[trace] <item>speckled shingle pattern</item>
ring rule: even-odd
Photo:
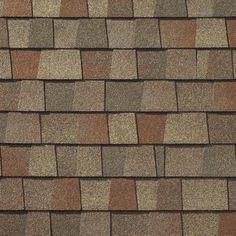
[[[143,236],[236,236],[236,0],[0,0],[0,236]]]

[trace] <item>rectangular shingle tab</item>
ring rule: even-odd
[[[57,176],[57,167],[55,149],[53,145],[47,145],[43,146],[1,146],[1,155],[3,176]]]
[[[193,177],[191,176],[200,177],[204,176],[208,177],[235,176],[236,172],[236,164],[234,146],[230,145],[225,146],[223,145],[212,145],[214,146],[188,147],[181,146],[179,147],[166,147],[166,176],[183,176]]]
[[[54,20],[55,43],[55,48],[107,48],[108,46],[106,31],[105,20],[103,19],[80,19],[78,20]]]
[[[0,106],[0,110],[5,111],[43,111],[44,109],[44,95],[43,82],[37,81],[28,81],[24,80],[22,81],[0,82],[0,99],[1,101]]]

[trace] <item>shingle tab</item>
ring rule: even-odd
[[[1,188],[0,197],[0,210],[22,210],[24,209],[23,196],[22,181],[23,180],[19,179],[2,178],[0,181],[0,190]]]
[[[108,46],[106,31],[105,20],[101,19],[81,19],[77,20],[54,20],[55,42],[55,47],[58,48],[107,48]]]
[[[236,141],[236,117],[233,113],[232,115],[228,114],[209,114],[208,116],[209,130],[210,142],[213,143],[235,143]]]
[[[108,147],[102,147],[103,169],[103,175],[106,176],[144,176],[142,177],[149,176],[156,176],[156,168],[155,164],[154,151],[152,146],[137,146],[133,147],[123,146],[118,147],[114,146]]]
[[[102,166],[101,147],[89,146],[59,146],[58,145],[57,150],[58,175],[61,176],[101,176],[102,174]]]
[[[142,144],[153,143],[159,144],[164,143],[178,144],[185,143],[208,143],[208,134],[206,120],[206,115],[202,113],[184,113],[180,114],[145,114],[137,114],[137,122],[139,138],[139,142]]]
[[[56,176],[57,174],[56,159],[54,146],[44,146],[20,146],[16,147],[8,146],[1,146],[1,155],[3,175],[6,176]]]
[[[59,82],[46,82],[45,85],[46,107],[46,111],[104,111],[104,82],[100,81],[79,81],[77,82],[71,82],[67,83],[63,82],[57,83]]]
[[[45,212],[30,212],[21,214],[13,213],[1,213],[0,216],[0,234],[5,236],[6,235],[10,235],[14,236],[21,235],[32,235],[39,236],[41,235],[50,236],[50,217],[49,213]]]
[[[149,213],[140,213],[136,214],[128,213],[124,214],[116,213],[112,214],[112,235],[117,236],[134,234],[132,235],[141,236],[147,234],[147,231],[151,235],[159,235],[166,236],[170,235],[177,236],[182,236],[181,221],[181,217],[179,213],[163,213],[151,212]]]
[[[0,83],[0,99],[1,101],[0,106],[0,110],[5,111],[43,111],[44,109],[44,95],[43,82],[37,81],[19,81],[13,82],[15,81],[11,82],[8,82]]]
[[[137,19],[135,20],[108,20],[107,25],[109,44],[109,48],[160,48],[160,42],[159,23],[157,19]]]
[[[83,75],[84,79],[98,79],[102,80],[111,79],[117,80],[124,79],[137,79],[136,57],[135,50],[108,50],[104,51],[81,51],[82,58],[83,70]]]
[[[135,184],[134,180],[124,179],[109,179],[107,180],[81,180],[81,184],[82,208],[85,210],[137,210],[136,196],[135,189]]]
[[[133,15],[132,4],[132,0],[102,0],[98,1],[94,0],[88,0],[89,16],[92,17],[132,17]]]
[[[12,48],[52,48],[53,46],[53,23],[51,19],[32,19],[28,20],[9,20],[8,22],[9,34],[9,46]]]
[[[61,16],[62,17],[84,17],[88,16],[88,11],[87,7],[86,0],[68,0],[70,1],[64,0],[32,0],[33,8],[33,13],[34,17],[57,17]]]
[[[187,15],[186,4],[184,0],[145,0],[147,1],[139,0],[134,0],[134,15],[137,17],[186,17]]]
[[[166,147],[166,158],[165,162],[166,166],[166,176],[175,176],[190,177],[192,176],[201,177],[205,176],[210,177],[235,176],[236,172],[236,164],[234,146],[230,145],[225,146],[223,145],[218,145],[214,146],[194,147],[186,147],[182,146],[178,147]]]
[[[6,0],[2,0],[0,6],[0,16],[15,17],[28,17],[32,16],[32,13],[31,0],[20,0],[22,1],[16,0],[12,0],[10,1]]]
[[[167,48],[191,48],[195,47],[196,29],[196,20],[161,20],[160,22],[160,26],[162,43],[162,47]]]
[[[63,79],[68,80],[72,79],[77,80],[82,79],[80,52],[79,50],[53,50],[31,51],[27,50],[27,51],[16,50],[11,52],[12,60],[13,74],[13,78],[16,79]]]
[[[25,206],[27,210],[81,210],[80,197],[80,184],[78,179],[72,179],[66,178],[68,179],[25,179],[24,182]]]
[[[187,0],[188,11],[188,15],[191,17],[208,17],[217,16],[226,17],[235,16],[236,14],[236,4],[234,1],[214,0]]]
[[[183,214],[183,222],[184,232],[186,235],[191,234],[195,234],[200,236],[223,235],[233,235],[235,231],[236,227],[235,228],[236,218],[236,214],[232,212],[233,213],[191,213]]]
[[[108,143],[108,132],[107,119],[105,114],[67,114],[55,113],[53,114],[44,114],[41,116],[42,122],[42,136],[43,142],[48,143],[65,143],[95,144],[104,144]]]
[[[197,79],[216,80],[223,80],[232,79],[234,78],[233,73],[233,63],[232,58],[231,51],[225,50],[198,50],[197,53]]]
[[[190,80],[196,78],[196,50],[176,50],[172,50],[162,51],[138,51],[138,73],[140,79],[173,79],[177,80],[180,79],[185,79]]]
[[[175,90],[175,84],[172,82],[160,81],[147,81],[143,82],[118,82],[120,83],[114,82],[106,82],[106,110],[109,111],[176,111],[177,109]]]
[[[223,179],[222,180],[214,179],[203,179],[199,180],[195,179],[190,179],[192,180],[183,180],[182,184],[183,186],[183,209],[186,210],[227,210],[228,208],[228,202],[227,197],[228,199],[227,188],[227,181]]]
[[[137,144],[138,140],[136,126],[135,114],[131,113],[122,113],[118,114],[110,114],[108,117],[109,135],[111,144]]]
[[[236,111],[236,83],[232,82],[216,82],[214,83],[177,83],[178,104],[181,111]]]
[[[1,130],[0,138],[0,142],[5,143],[39,143],[41,140],[40,136],[40,132],[39,115],[37,114],[33,114],[17,113],[13,112],[11,113],[0,113],[0,132]]]
[[[138,210],[181,210],[181,184],[180,180],[174,179],[160,179],[162,180],[154,181],[150,181],[140,180],[136,181],[137,189]]]
[[[58,213],[53,213],[51,217],[52,221],[52,231],[53,235],[61,236],[66,235],[77,235],[79,231],[79,233],[86,236],[93,235],[109,235],[110,233],[110,214],[108,213],[101,213],[86,212],[84,213],[79,214],[73,213],[66,214]]]

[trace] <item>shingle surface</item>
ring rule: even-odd
[[[0,236],[61,236],[93,235],[138,236],[235,236],[236,225],[236,106],[236,0],[228,0],[0,0]]]

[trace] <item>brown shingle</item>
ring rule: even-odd
[[[108,143],[108,134],[107,119],[105,114],[64,114],[44,114],[40,117],[42,117],[42,136],[43,142],[50,143],[54,142],[55,143],[70,143],[93,144],[104,144]]]
[[[87,8],[86,4],[86,0],[59,0],[61,1],[55,0],[32,0],[33,6],[33,13],[35,17],[60,17],[58,16],[65,17],[84,17],[88,16]]]
[[[231,52],[227,50],[198,50],[197,53],[197,78],[199,79],[214,80],[220,79],[218,80],[233,79],[233,63],[232,59]]]
[[[139,137],[139,143],[142,144],[163,143],[164,141],[164,134],[165,130],[166,116],[165,114],[161,115],[145,114],[137,114],[137,125]]]
[[[78,233],[85,236],[96,235],[102,236],[103,235],[109,235],[110,233],[110,215],[109,213],[101,212],[85,212],[80,214],[76,213],[53,213],[51,217],[52,221],[52,231],[53,235],[60,236],[67,235],[74,236],[78,235]]]
[[[11,235],[11,236],[28,235],[41,236],[39,235],[50,236],[50,217],[49,213],[45,212],[29,212],[21,214],[17,213],[4,213],[0,214],[0,234],[4,236]]]
[[[0,197],[0,210],[23,210],[24,208],[23,197],[22,180],[20,179],[16,179],[2,178],[0,181],[0,190],[1,188]]]
[[[140,79],[167,79],[176,80],[180,79],[183,80],[188,79],[186,80],[196,79],[196,50],[183,50],[185,49],[177,50],[172,49],[165,51],[137,51],[138,59],[138,73]]]
[[[191,48],[195,47],[196,26],[196,20],[161,20],[160,22],[160,26],[162,43],[162,47],[167,48]]]
[[[13,79],[33,79],[37,78],[38,69],[40,58],[40,51],[31,51],[27,50],[23,51],[17,50],[13,50],[15,51],[11,51],[12,65],[13,75]]]
[[[105,19],[81,19],[77,20],[54,20],[55,34],[55,47],[58,48],[107,48],[108,46],[106,31],[105,23]]]
[[[0,16],[20,17],[28,17],[32,16],[31,1],[32,0],[20,0],[22,1],[16,0],[10,0],[12,1],[7,0],[3,0],[1,1],[0,10]]]
[[[202,176],[210,177],[235,176],[236,172],[236,162],[234,150],[234,145],[228,145],[226,146],[222,145],[213,146],[195,147],[186,147],[182,146],[176,147],[166,147],[166,158],[165,160],[166,176],[191,176],[204,177]]]
[[[182,236],[181,221],[181,215],[178,213],[164,213],[152,212],[150,213],[133,213],[135,214],[128,213],[124,214],[116,213],[112,214],[112,235],[117,236],[125,235],[129,235],[142,236],[147,234],[151,235],[172,236]]]
[[[159,23],[157,19],[138,19],[134,20],[109,20],[107,21],[109,45],[110,48],[160,48],[160,40],[159,29],[158,25]]]
[[[183,209],[186,210],[227,210],[228,208],[227,195],[227,181],[223,179],[219,180],[220,179],[203,179],[199,180],[195,179],[190,179],[192,180],[183,180],[182,184],[183,186]]]
[[[167,110],[173,111],[177,110],[176,98],[175,91],[175,86],[173,82],[160,81],[147,81],[143,82],[118,82],[120,83],[114,82],[106,82],[106,110],[109,111],[169,111]]]
[[[236,82],[216,82],[214,83],[177,83],[178,104],[181,111],[236,111]]]
[[[236,116],[233,114],[209,114],[208,116],[209,130],[210,142],[213,143],[235,143],[236,141]]]
[[[26,146],[17,147],[7,146],[2,146],[1,149],[2,168],[4,176],[57,176],[56,158],[54,148],[54,146],[30,146],[32,147]]]
[[[101,149],[100,147],[88,146],[58,146],[57,149],[58,174],[60,176],[101,176],[102,174],[101,153]]]
[[[92,17],[131,17],[133,16],[132,9],[132,0],[103,0],[98,2],[97,0],[88,0],[89,16]]]
[[[66,178],[68,179],[49,179],[45,180],[39,179],[24,179],[24,189],[26,209],[29,210],[81,210],[80,200],[79,179],[72,179]]]
[[[60,15],[62,17],[86,17],[88,16],[87,1],[88,0],[61,0]]]
[[[174,179],[163,179],[156,181],[144,180],[140,180],[136,181],[137,189],[138,210],[181,210],[181,184],[180,180]]]
[[[183,221],[184,231],[186,235],[197,235],[202,236],[221,235],[234,235],[236,228],[236,214],[234,213],[188,213],[183,215]]]
[[[39,115],[37,114],[15,113],[13,112],[11,113],[1,113],[0,116],[0,122],[1,120],[0,129],[1,132],[0,137],[0,141],[4,143],[38,143],[41,141],[40,136],[40,132]]]
[[[208,136],[206,122],[206,118],[205,114],[197,113],[183,113],[181,114],[167,114],[169,115],[161,114],[137,114],[137,121],[139,137],[139,141],[141,144],[150,143],[158,143],[156,144],[163,143],[208,143]]]
[[[0,110],[11,111],[43,111],[44,109],[44,99],[43,82],[37,81],[18,81],[16,82],[12,81],[14,82],[0,83],[0,98],[1,102],[0,106]]]
[[[81,180],[81,187],[82,205],[82,209],[85,210],[136,210],[135,183],[133,180],[123,179],[110,179],[106,180]]]
[[[125,79],[137,79],[136,59],[135,50],[109,50],[107,51],[82,51],[82,57],[83,73],[84,79],[98,79],[102,80],[107,79],[112,79],[116,80]]]
[[[103,175],[106,176],[156,176],[156,168],[155,163],[154,152],[153,147],[149,146],[136,146],[132,147],[122,146],[118,147],[114,146],[102,147],[103,169]]]
[[[52,48],[53,46],[53,23],[51,19],[31,19],[29,20],[10,20],[8,21],[9,33],[9,43],[11,48],[41,48],[39,47],[46,48]]]
[[[219,17],[235,16],[236,14],[236,2],[232,1],[216,0],[187,0],[188,12],[189,16],[192,17],[210,17],[214,16]]]
[[[46,110],[49,111],[104,111],[104,82],[100,81],[79,81],[77,82],[71,82],[67,83],[63,82],[59,83],[47,82],[45,83],[46,101]]]
[[[149,0],[145,1],[141,0],[134,0],[134,15],[137,17],[186,17],[187,15],[186,5],[185,0]]]

